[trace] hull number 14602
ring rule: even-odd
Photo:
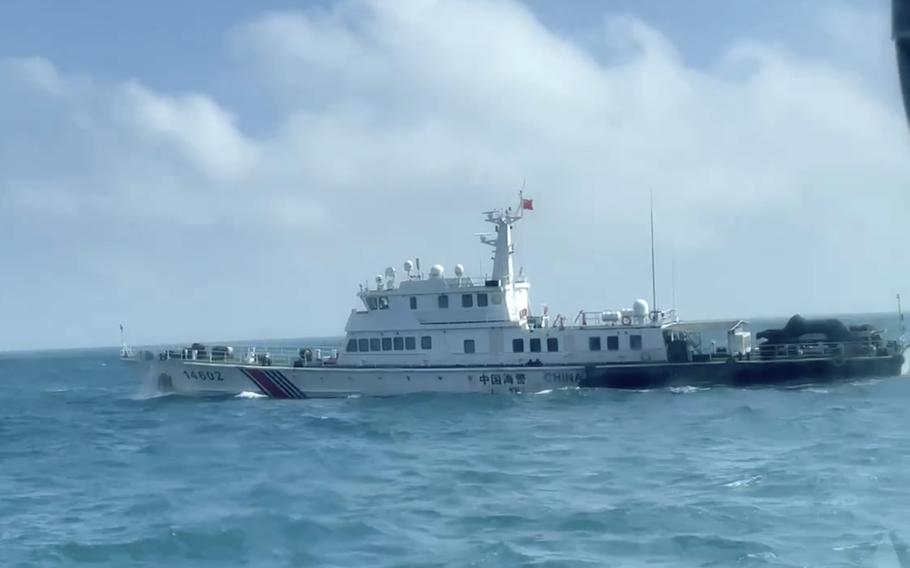
[[[184,370],[183,373],[187,379],[191,380],[212,381],[223,381],[222,372],[220,371],[205,371],[201,370],[197,371],[188,371]]]

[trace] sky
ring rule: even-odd
[[[411,258],[480,275],[490,270],[489,250],[475,236],[487,230],[481,211],[515,203],[521,185],[536,207],[515,228],[516,264],[530,280],[533,311],[566,314],[631,306],[635,298],[651,299],[648,194],[653,191],[658,308],[676,307],[683,319],[893,311],[897,292],[910,299],[910,136],[899,98],[887,0],[631,0],[555,2],[540,0],[341,0],[337,2],[239,1],[153,2],[5,0],[0,12],[0,350],[117,345],[122,322],[132,344],[341,335],[361,284]]]

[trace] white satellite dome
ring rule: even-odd
[[[406,260],[403,265],[403,267],[406,273],[410,273],[413,269],[414,267],[414,263],[410,260]]]
[[[637,299],[633,304],[633,310],[634,314],[638,317],[646,317],[649,312],[649,307],[648,302],[642,299]]]
[[[430,274],[430,278],[437,279],[443,277],[444,273],[444,268],[441,264],[436,264],[431,267]]]
[[[464,274],[464,268],[462,264],[456,264],[454,268],[454,273],[457,277],[461,278]]]

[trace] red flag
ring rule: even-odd
[[[533,210],[533,199],[524,199],[523,197],[522,202],[522,209],[531,210]]]

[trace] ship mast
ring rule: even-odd
[[[523,192],[520,192],[517,213],[510,207],[504,210],[498,209],[484,212],[487,221],[495,226],[495,234],[479,234],[481,242],[494,247],[492,280],[498,280],[503,284],[511,284],[514,280],[514,272],[512,256],[514,252],[514,247],[512,239],[512,225],[523,217],[523,210],[532,208],[531,201],[523,198]]]

